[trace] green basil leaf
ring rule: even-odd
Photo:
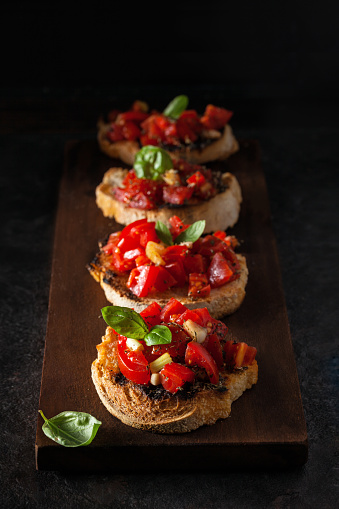
[[[197,221],[191,225],[185,230],[178,235],[175,240],[175,244],[179,244],[183,242],[194,242],[201,236],[204,231],[205,227],[205,220],[201,220]]]
[[[143,339],[146,333],[148,333],[149,329],[142,317],[135,311],[127,307],[113,306],[109,306],[102,308],[101,312],[104,319],[107,324],[114,329],[117,333],[130,338],[137,339]]]
[[[136,154],[134,163],[133,167],[138,178],[144,178],[154,180],[158,180],[161,176],[164,173],[168,170],[173,168],[173,163],[171,158],[169,154],[162,148],[150,145],[146,145],[140,150]]]
[[[185,95],[180,95],[176,97],[167,105],[168,106],[164,109],[163,114],[166,116],[175,119],[179,118],[179,117],[183,111],[187,108],[189,100],[187,96]]]
[[[148,334],[144,337],[144,340],[147,346],[157,345],[162,344],[167,344],[171,343],[172,339],[172,334],[170,330],[167,326],[163,325],[156,325],[151,328],[151,329]]]
[[[157,221],[155,227],[156,233],[158,237],[164,244],[169,245],[173,245],[173,241],[172,236],[168,228],[165,224],[160,221]]]
[[[94,417],[87,413],[71,411],[66,411],[61,413],[50,419],[46,418],[40,409],[39,412],[45,421],[42,427],[42,429],[46,436],[62,446],[69,447],[76,447],[89,445],[95,437],[101,422]]]

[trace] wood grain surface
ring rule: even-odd
[[[270,208],[265,179],[261,164],[259,143],[255,140],[240,140],[240,151],[225,162],[208,165],[213,169],[229,170],[236,175],[242,188],[243,200],[239,222],[229,232],[242,241],[239,251],[246,256],[249,270],[249,278],[245,300],[238,311],[224,320],[235,337],[258,348],[259,379],[257,384],[232,405],[231,417],[187,434],[175,435],[161,435],[142,431],[126,426],[109,414],[100,401],[91,379],[91,364],[96,356],[96,349],[106,328],[99,309],[108,304],[100,287],[87,272],[86,265],[97,251],[98,240],[121,228],[112,220],[103,217],[95,202],[95,189],[107,169],[113,166],[125,166],[100,153],[95,140],[76,141],[66,144],[64,169],[59,191],[59,201],[56,219],[46,340],[39,407],[48,418],[66,410],[89,412],[103,422],[95,439],[88,447],[65,448],[48,439],[42,431],[42,418],[38,418],[36,438],[36,468],[43,470],[138,472],[153,471],[202,471],[256,468],[263,467],[289,468],[305,464],[308,455],[307,433],[287,315],[275,238],[271,221]]]

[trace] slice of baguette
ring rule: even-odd
[[[221,136],[201,146],[201,148],[193,148],[189,145],[175,150],[167,151],[171,156],[184,159],[194,164],[206,164],[204,163],[220,160],[224,160],[239,150],[239,144],[233,133],[231,126],[226,124]],[[101,151],[111,158],[116,158],[121,160],[127,164],[133,166],[136,153],[142,148],[138,141],[119,141],[114,143],[108,140],[106,135],[110,128],[110,124],[103,121],[103,119],[99,119],[97,125],[98,129],[97,136],[98,143]]]
[[[111,304],[120,306],[132,308],[139,313],[155,300],[162,308],[168,302],[171,297],[174,297],[190,309],[207,307],[211,315],[218,319],[226,315],[234,313],[240,306],[245,298],[248,275],[248,270],[245,257],[237,253],[237,257],[240,264],[240,278],[235,280],[220,287],[212,289],[209,296],[204,298],[194,299],[188,296],[188,286],[180,287],[172,287],[161,293],[157,292],[155,293],[151,292],[147,297],[140,298],[135,295],[128,289],[126,285],[128,278],[127,274],[118,274],[110,268],[110,257],[101,250],[87,267],[93,278],[99,283],[104,292],[107,299]]]
[[[222,174],[221,178],[222,184],[226,189],[207,201],[200,201],[194,204],[177,207],[163,207],[151,210],[144,210],[127,207],[125,204],[114,199],[111,192],[111,188],[115,186],[120,186],[128,170],[121,168],[112,168],[105,172],[102,182],[96,187],[96,201],[97,205],[102,211],[105,217],[113,218],[119,223],[125,225],[129,224],[139,219],[146,218],[150,221],[161,221],[169,227],[168,219],[176,213],[185,224],[191,224],[202,218],[206,221],[204,233],[219,230],[225,230],[233,226],[238,221],[242,199],[242,192],[238,181],[234,175],[228,172]]]
[[[204,425],[213,425],[217,420],[226,418],[230,415],[232,403],[240,397],[246,389],[250,389],[258,381],[258,366],[256,360],[251,366],[230,372],[225,370],[220,372],[220,380],[217,386],[197,382],[191,392],[182,392],[172,395],[165,391],[158,391],[156,397],[152,397],[152,392],[148,389],[124,379],[120,382],[114,375],[118,373],[118,366],[116,373],[105,366],[104,360],[98,358],[91,364],[92,379],[100,399],[109,412],[125,424],[140,429],[158,433],[183,433],[190,432]],[[109,326],[101,341],[107,341],[111,343],[110,357],[114,356],[114,343],[116,336]]]

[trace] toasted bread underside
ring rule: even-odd
[[[139,298],[130,291],[126,285],[128,279],[128,275],[119,275],[111,270],[108,258],[102,250],[88,266],[88,270],[94,279],[99,282],[104,292],[107,299],[111,304],[126,307],[131,307],[139,313],[155,300],[162,308],[172,296],[190,309],[207,307],[211,315],[218,319],[224,316],[234,313],[240,306],[245,298],[248,275],[248,270],[245,257],[241,255],[237,255],[240,266],[240,277],[235,280],[220,287],[212,289],[208,297],[197,299],[188,296],[188,286],[180,287],[172,287],[161,293],[157,292],[149,294],[147,297]]]
[[[210,199],[193,204],[180,207],[163,207],[152,210],[144,210],[128,207],[122,202],[115,200],[112,195],[111,188],[115,186],[120,186],[128,170],[120,168],[112,168],[105,173],[102,182],[96,187],[96,201],[97,205],[102,211],[105,217],[113,218],[120,224],[126,225],[140,219],[146,218],[150,221],[161,221],[169,226],[169,218],[176,214],[186,224],[190,224],[203,218],[206,222],[204,231],[206,233],[218,230],[225,230],[233,226],[238,221],[242,197],[241,189],[237,179],[234,175],[228,172],[222,175],[222,184],[227,188]]]
[[[239,146],[238,142],[234,136],[231,126],[227,124],[225,127],[221,137],[214,140],[200,149],[192,149],[188,147],[168,152],[172,156],[183,159],[194,164],[203,164],[214,161],[227,159],[231,155],[239,150]],[[133,167],[136,153],[141,149],[139,142],[135,141],[120,141],[113,143],[108,140],[106,135],[110,128],[110,124],[106,123],[100,118],[97,125],[98,129],[97,138],[99,146],[102,152],[112,158],[118,159]]]
[[[213,425],[217,420],[226,418],[230,415],[232,403],[240,397],[246,389],[250,389],[258,381],[258,366],[256,360],[251,366],[230,372],[225,370],[220,373],[220,381],[218,385],[205,384],[184,398],[179,394],[170,395],[166,393],[163,397],[155,398],[149,397],[142,387],[127,380],[122,383],[118,383],[101,361],[97,358],[92,364],[91,372],[93,381],[100,399],[109,412],[125,424],[140,429],[160,433],[183,433],[192,431],[204,425]],[[103,342],[112,332],[107,330]]]

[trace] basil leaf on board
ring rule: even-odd
[[[164,150],[162,148],[150,145],[146,145],[140,150],[136,153],[135,159],[133,167],[136,174],[138,178],[144,178],[154,180],[158,180],[162,174],[169,170],[173,168],[173,163],[171,158],[168,153]]]
[[[173,245],[173,241],[172,236],[168,228],[165,224],[160,221],[157,221],[155,227],[156,233],[158,237],[164,244],[169,245]]]
[[[170,330],[167,326],[163,325],[156,325],[151,328],[151,329],[148,334],[144,337],[144,340],[147,346],[157,345],[162,344],[167,344],[171,343],[172,339],[172,334]]]
[[[205,227],[205,220],[201,220],[197,221],[191,225],[185,230],[178,235],[175,240],[175,244],[179,244],[183,242],[194,242],[201,236],[204,231]]]
[[[187,96],[185,95],[180,95],[176,97],[167,105],[168,106],[164,109],[163,114],[166,116],[175,119],[179,118],[179,117],[183,111],[187,108],[189,100]]]
[[[137,339],[143,339],[146,333],[148,333],[149,329],[142,317],[135,311],[127,307],[115,306],[107,306],[101,309],[103,318],[108,325],[114,329],[117,333],[130,338]]]
[[[42,427],[42,429],[46,436],[62,446],[69,447],[76,447],[89,445],[95,437],[99,427],[102,423],[94,417],[87,413],[71,411],[64,411],[48,420],[40,409],[39,412],[44,420],[45,421]]]

